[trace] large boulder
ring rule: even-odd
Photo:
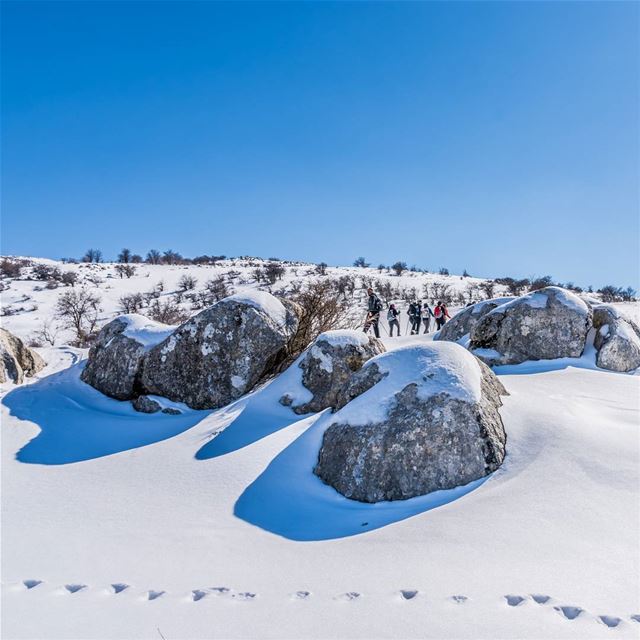
[[[471,333],[470,350],[489,365],[522,363],[527,360],[540,360],[582,356],[587,334],[592,324],[592,314],[589,306],[580,297],[560,287],[550,286],[522,296],[495,308],[479,319]]]
[[[163,396],[175,401],[183,402],[195,409],[218,408],[238,398],[252,389],[290,355],[288,347],[299,326],[300,308],[296,305],[265,292],[256,290],[225,298],[187,321],[165,340],[150,350],[145,358],[141,380],[147,393]]]
[[[147,352],[155,345],[162,341],[175,330],[175,327],[159,323],[138,314],[125,314],[117,317],[102,328],[89,352],[88,361],[81,375],[81,379],[106,395],[121,400],[136,398],[142,391],[140,380],[144,358]]]
[[[433,340],[459,341],[469,335],[479,320],[485,315],[497,307],[513,300],[513,297],[502,297],[482,301],[461,310],[448,321],[444,325],[434,336]]]
[[[640,367],[640,327],[632,320],[623,316],[613,307],[609,305],[598,305],[593,308],[593,325],[596,330],[594,345],[597,349],[596,364],[602,368],[619,372],[626,372],[634,370]]]
[[[4,383],[9,380],[16,384],[23,384],[25,376],[29,377],[34,375],[44,368],[46,364],[39,354],[30,348],[26,346],[22,340],[5,329],[0,328],[0,383]]]
[[[296,414],[302,414],[321,411],[329,407],[335,407],[338,401],[338,397],[354,372],[359,370],[366,361],[379,354],[383,353],[385,349],[381,341],[360,331],[352,330],[334,330],[321,333],[304,353],[296,364],[302,371],[302,384],[312,397],[299,400],[289,393],[285,394],[281,399],[282,404],[290,405]]]
[[[314,473],[346,497],[368,503],[413,498],[436,490],[453,488],[483,477],[497,469],[504,460],[506,437],[499,409],[505,389],[490,369],[461,346],[447,341],[406,347],[378,356],[367,363],[353,375],[342,397],[343,407],[334,415],[332,423],[325,431]]]

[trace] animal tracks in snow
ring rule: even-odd
[[[588,618],[612,630],[627,624],[640,624],[640,614],[629,614],[622,616],[601,613],[591,614],[582,607],[572,604],[563,604],[549,595],[538,593],[525,594],[507,594],[500,596],[506,609],[516,610],[524,606],[535,606],[554,613],[568,623]],[[184,592],[180,597],[185,602],[199,602],[206,599],[212,601],[219,599],[230,601],[250,602],[255,600],[260,596],[256,591],[237,591],[225,586],[193,588],[185,598]],[[438,599],[427,595],[417,589],[404,588],[396,591],[394,597],[401,602],[413,601],[412,606],[419,607],[432,604]],[[162,589],[149,589],[141,592],[135,589],[138,599],[144,601],[169,601],[177,595]],[[91,587],[83,582],[65,583],[52,593],[73,595],[82,592],[91,592]],[[45,580],[30,578],[13,584],[12,590],[28,592],[40,587],[37,591],[41,591],[46,585]],[[339,602],[349,603],[361,600],[365,594],[357,591],[348,591],[334,595],[332,599]],[[125,582],[116,582],[109,584],[107,592],[113,596],[133,592],[131,585]],[[289,601],[309,601],[313,595],[311,591],[302,589],[288,594]],[[460,594],[454,594],[445,599],[456,605],[474,604],[468,596]]]

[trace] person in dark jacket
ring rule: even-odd
[[[387,318],[389,325],[389,333],[390,337],[393,337],[393,332],[394,326],[397,330],[397,336],[400,337],[400,326],[398,318],[400,312],[396,308],[394,304],[391,304],[388,310],[387,314]]]
[[[422,319],[424,326],[424,334],[429,333],[431,318],[435,316],[428,303],[429,302],[424,302],[422,309]]]
[[[409,318],[411,323],[411,335],[415,335],[419,333],[421,321],[421,301],[415,301],[410,304],[408,311]]]
[[[364,326],[364,331],[366,334],[371,326],[377,339],[380,337],[378,324],[381,310],[382,310],[382,303],[379,298],[370,286],[367,290],[368,296],[368,311],[366,320]]]

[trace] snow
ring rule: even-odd
[[[251,306],[266,314],[277,324],[283,328],[286,324],[286,310],[282,302],[268,292],[255,289],[244,289],[241,293],[237,293],[226,298],[227,301],[233,301],[246,304]]]
[[[128,325],[121,335],[134,339],[148,350],[161,342],[174,332],[177,327],[156,322],[146,317],[139,314],[125,314],[118,317]]]
[[[357,346],[364,346],[368,345],[369,339],[368,335],[361,330],[331,330],[320,334],[316,340],[326,342],[337,347],[342,347],[350,345]]]
[[[545,308],[548,301],[548,295],[540,291],[534,291],[502,304],[489,312],[489,315],[503,312],[512,307],[519,304],[526,304],[533,308]],[[586,302],[576,295],[560,287],[551,286],[545,288],[545,291],[554,291],[557,299],[560,303],[585,316],[589,314],[589,308]]]
[[[395,395],[410,384],[416,384],[418,397],[424,400],[440,393],[445,393],[454,398],[469,402],[476,402],[480,400],[481,392],[481,371],[476,359],[462,347],[453,342],[431,342],[422,344],[408,345],[374,357],[365,364],[364,369],[376,365],[384,377],[374,387],[352,401],[333,416],[333,421],[358,426],[383,422],[395,401]]]
[[[183,415],[139,414],[127,403],[105,397],[78,379],[87,351],[63,346],[39,349],[49,366],[25,385],[4,387],[1,408],[2,552],[2,637],[14,639],[169,639],[338,638],[574,639],[637,638],[640,630],[640,444],[638,437],[640,376],[603,371],[596,367],[592,344],[581,358],[532,362],[494,368],[509,392],[501,411],[508,437],[506,463],[488,478],[468,486],[407,501],[367,505],[347,500],[312,474],[322,433],[336,416],[328,412],[299,417],[278,401],[287,392],[309,399],[296,363],[269,384],[217,411],[195,411],[181,405]],[[147,290],[162,278],[169,291],[186,272],[204,279],[232,266],[226,264],[214,267],[142,266],[132,280],[112,278],[94,287],[103,295],[102,323],[118,314],[118,298],[125,292]],[[25,294],[40,308],[3,318],[3,326],[26,339],[52,311],[59,291],[33,290],[40,283],[17,281],[3,295],[3,305],[16,306]],[[429,345],[432,335],[382,339],[389,352]],[[432,273],[399,278],[409,287],[436,279]],[[83,272],[110,273],[110,265],[103,270],[62,265]],[[638,305],[621,305],[637,318]],[[246,274],[252,266],[234,266]]]

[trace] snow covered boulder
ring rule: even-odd
[[[593,324],[596,332],[594,344],[597,350],[596,365],[602,368],[619,372],[628,372],[640,367],[640,328],[630,319],[623,317],[614,307],[607,305],[597,305],[593,311]]]
[[[578,296],[560,287],[550,286],[517,298],[495,308],[481,318],[472,330],[469,348],[488,365],[515,364],[530,360],[539,360],[581,356],[585,346],[586,337],[592,323],[592,314],[589,306]]]
[[[227,297],[187,321],[165,340],[150,350],[144,362],[142,384],[147,393],[163,396],[175,401],[183,402],[195,409],[209,409],[221,407],[250,391],[289,355],[289,345],[299,326],[299,306],[265,292],[256,290]]]
[[[29,377],[34,375],[45,367],[45,362],[35,351],[26,346],[22,340],[5,329],[0,328],[0,356],[2,361],[0,368],[0,383],[4,383],[10,380],[15,384],[23,384],[25,376]]]
[[[106,395],[121,400],[136,398],[142,392],[140,380],[144,358],[147,352],[173,332],[174,327],[156,322],[139,314],[125,314],[117,317],[102,328],[89,352],[88,361],[81,375],[81,379]]]
[[[451,318],[434,336],[434,340],[458,341],[468,336],[479,320],[485,315],[497,307],[513,300],[513,297],[503,297],[482,301],[473,305],[463,309]]]
[[[383,353],[385,349],[381,341],[360,331],[352,330],[334,330],[321,333],[305,352],[297,364],[293,365],[302,369],[302,384],[312,395],[311,399],[298,402],[288,394],[281,398],[282,404],[290,405],[296,414],[302,414],[321,411],[329,407],[335,407],[338,402],[337,398],[355,371],[359,370],[366,361],[379,354]]]
[[[498,409],[502,404],[500,396],[507,393],[493,372],[461,346],[448,342],[432,343],[403,348],[375,357],[354,374],[344,395],[345,404],[335,415],[332,423],[325,432],[314,473],[346,497],[368,503],[413,498],[436,490],[453,488],[483,477],[497,469],[504,459],[506,436]]]

